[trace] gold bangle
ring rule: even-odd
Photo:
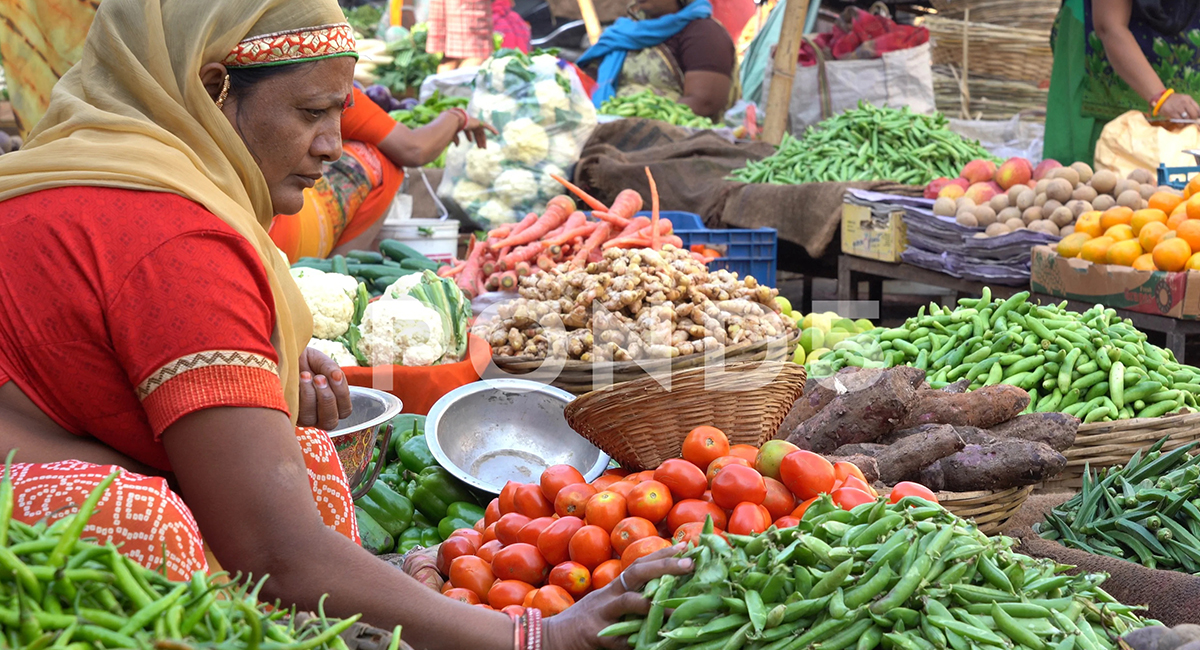
[[[1152,112],[1152,116],[1157,117],[1166,100],[1175,93],[1175,89],[1167,88],[1161,95],[1157,101]]]

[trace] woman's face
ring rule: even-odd
[[[337,160],[342,153],[340,120],[342,113],[352,89],[355,60],[350,57],[337,57],[300,65],[257,82],[250,89],[231,88],[222,110],[254,157],[268,185],[275,214],[294,214],[303,207],[303,191],[313,186],[323,173],[323,163]]]
[[[649,19],[655,18],[674,13],[680,10],[680,5],[679,0],[636,0],[636,8],[642,12]]]

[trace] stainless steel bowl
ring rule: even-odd
[[[336,428],[328,432],[336,448],[354,498],[358,499],[371,488],[382,464],[377,464],[374,476],[365,476],[374,449],[380,448],[382,458],[392,434],[389,421],[402,411],[402,401],[388,393],[373,389],[350,386],[352,413],[348,418],[341,420]]]
[[[477,382],[458,388],[439,399],[429,412],[426,427],[428,446],[439,463],[459,479],[480,490],[497,495],[507,481],[536,482],[545,468],[557,464],[569,464],[579,470],[589,482],[600,476],[608,466],[609,457],[569,427],[564,416],[564,408],[575,396],[560,389],[527,380],[502,379]]]

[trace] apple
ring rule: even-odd
[[[798,446],[784,440],[771,440],[764,443],[759,450],[755,463],[755,468],[761,475],[779,480],[779,466],[784,457],[793,452],[799,450]]]
[[[988,182],[992,180],[997,168],[994,163],[987,160],[977,159],[969,162],[962,170],[961,177],[965,179],[972,184]]]
[[[998,188],[989,183],[980,182],[970,186],[965,193],[964,196],[973,200],[976,205],[983,205],[987,203],[994,197],[1001,192]]]
[[[930,182],[925,188],[923,196],[927,199],[935,199],[939,197],[939,193],[943,188],[952,183],[952,179],[944,177],[939,177]]]
[[[1032,178],[1033,170],[1031,165],[1028,160],[1017,157],[1013,157],[1004,162],[996,171],[995,181],[1004,191],[1016,185],[1028,183]]]
[[[1034,170],[1032,176],[1031,180],[1036,181],[1040,180],[1045,177],[1048,173],[1054,169],[1062,167],[1061,163],[1052,159],[1043,159]]]

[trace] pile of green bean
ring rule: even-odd
[[[1125,466],[1085,472],[1081,492],[1047,514],[1046,521],[1034,526],[1041,536],[1084,551],[1138,563],[1152,569],[1170,569],[1200,575],[1200,488],[1200,457],[1187,455],[1199,444],[1194,442],[1165,453],[1160,450],[1167,439],[1157,442],[1143,457],[1140,449]]]
[[[1195,409],[1200,391],[1200,369],[1179,363],[1172,352],[1155,346],[1127,319],[1118,319],[1115,310],[1098,305],[1081,314],[1067,310],[1065,304],[1040,306],[1027,302],[1029,292],[1021,292],[1006,300],[992,300],[987,289],[981,299],[962,299],[954,310],[932,304],[899,328],[871,330],[835,345],[833,350],[807,366],[811,377],[829,376],[846,366],[883,367],[910,365],[927,371],[931,387],[938,388],[965,378],[972,389],[995,384],[1014,385],[1030,392],[1030,412],[1062,411],[1090,422],[1161,416],[1188,407]]]
[[[909,185],[924,185],[938,177],[956,178],[965,164],[975,159],[998,160],[976,141],[967,141],[947,128],[948,121],[942,114],[924,115],[914,113],[907,107],[898,110],[860,102],[859,107],[827,119],[815,126],[809,126],[799,140],[786,133],[775,155],[759,161],[751,161],[733,173],[732,179],[746,183],[798,184],[815,182],[888,180]]]
[[[103,480],[74,514],[49,524],[27,525],[13,518],[13,487],[6,469],[0,492],[0,646],[33,650],[44,648],[69,648],[73,650],[104,648],[187,650],[193,647],[250,648],[297,650],[348,647],[339,636],[359,619],[327,620],[323,615],[298,625],[295,611],[267,608],[256,599],[263,583],[231,582],[222,584],[198,571],[189,582],[177,583],[122,556],[112,544],[103,546],[80,540],[83,528],[103,494],[115,478],[115,473]],[[391,650],[399,648],[399,627],[393,633]]]
[[[692,576],[651,580],[644,592],[653,601],[649,614],[610,626],[601,636],[626,636],[636,649],[739,650],[743,647],[765,650],[794,650],[817,647],[823,650],[873,650],[881,645],[898,650],[968,650],[979,646],[1036,650],[1115,650],[1114,637],[1149,624],[1130,607],[1119,604],[1099,587],[1105,575],[1063,576],[1057,563],[1013,553],[1010,538],[988,538],[972,524],[920,498],[908,497],[891,506],[883,499],[844,512],[825,496],[809,507],[799,526],[750,537],[701,534],[699,544],[686,553],[697,563]]]
[[[647,90],[626,96],[614,96],[605,101],[600,108],[600,114],[624,117],[633,117],[658,120],[678,126],[697,128],[714,128],[714,123],[709,118],[696,115],[691,108],[687,106]]]

